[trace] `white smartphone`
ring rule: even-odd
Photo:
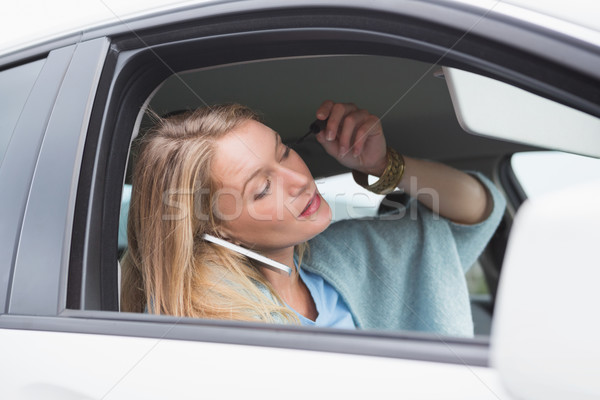
[[[248,249],[242,247],[208,234],[204,234],[203,239],[237,252],[254,259],[264,264],[269,268],[277,272],[283,273],[287,273],[287,275],[291,275],[292,269],[286,265],[273,260]]]

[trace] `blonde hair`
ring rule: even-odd
[[[211,178],[211,163],[214,156],[216,141],[246,121],[250,120],[261,121],[255,112],[244,106],[234,104],[203,108],[166,118],[154,117],[156,122],[149,132],[136,142],[138,153],[133,172],[133,183],[128,222],[128,248],[122,259],[121,311],[142,312],[147,308],[149,313],[202,318],[300,323],[297,316],[287,308],[252,260],[240,254],[202,240],[204,232],[220,236],[220,224],[213,212],[215,206],[212,195],[217,189],[218,183]],[[295,247],[300,262],[307,245],[302,244]]]

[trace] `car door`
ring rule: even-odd
[[[439,24],[445,7],[421,9],[420,20],[410,13],[381,9],[365,11],[362,7],[263,7],[241,6],[236,10],[223,3],[207,10],[202,7],[158,15],[153,19],[133,21],[125,28],[86,33],[81,43],[50,52],[48,58],[61,56],[62,68],[46,72],[55,90],[46,89],[46,119],[33,118],[39,151],[27,155],[28,163],[9,145],[6,158],[16,170],[28,164],[29,177],[13,200],[15,215],[2,214],[12,221],[12,253],[1,253],[10,266],[5,272],[0,301],[6,301],[0,320],[0,344],[4,360],[0,374],[10,379],[0,390],[5,398],[195,398],[209,396],[303,397],[307,395],[354,396],[409,396],[413,398],[510,398],[488,363],[488,338],[463,339],[409,332],[357,332],[183,318],[118,312],[118,221],[121,193],[132,134],[139,124],[140,108],[163,79],[186,68],[208,67],[268,58],[336,53],[396,54],[434,61],[447,52],[456,52],[447,61],[491,74],[508,67],[514,60],[497,61],[504,54],[518,56],[477,36],[458,50],[452,45],[465,31]],[[528,75],[517,65],[502,78],[526,85]],[[3,190],[9,181],[4,162],[0,175]],[[454,10],[469,22],[481,16]],[[468,63],[483,49],[490,52],[472,65]],[[24,109],[33,116],[40,108],[27,104]],[[562,76],[563,70],[548,68],[548,75]],[[428,21],[425,11],[432,11],[435,17]]]

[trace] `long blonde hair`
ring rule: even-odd
[[[260,120],[256,113],[242,105],[233,104],[203,108],[167,118],[153,116],[156,122],[149,132],[136,142],[137,152],[133,173],[133,183],[127,229],[128,247],[121,262],[122,272],[121,311],[142,312],[146,309],[151,313],[203,318],[299,323],[297,316],[287,308],[252,260],[240,254],[202,240],[204,232],[220,236],[220,225],[213,212],[215,206],[212,195],[218,188],[210,173],[217,140],[248,120]],[[295,247],[300,262],[307,245],[302,244]]]

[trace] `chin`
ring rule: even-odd
[[[318,212],[315,216],[314,222],[318,230],[311,238],[317,235],[325,230],[331,224],[332,218],[332,211],[328,203],[321,197],[322,201],[321,206]]]

